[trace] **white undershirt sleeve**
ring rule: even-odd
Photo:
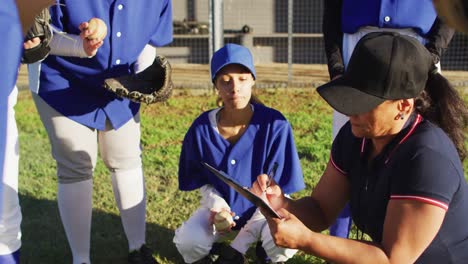
[[[138,73],[142,71],[148,67],[152,65],[156,57],[156,47],[147,44],[142,51],[133,66],[134,73]]]
[[[54,32],[50,45],[51,50],[50,54],[60,56],[70,56],[84,58],[88,58],[91,57],[87,55],[83,47],[83,41],[79,35],[69,34],[62,32]]]
[[[201,207],[202,207],[210,209],[221,210],[219,209],[225,208],[230,210],[230,207],[225,200],[221,196],[217,190],[212,187],[214,186],[206,184],[208,185],[205,185],[200,188],[201,198],[201,203],[200,201]]]

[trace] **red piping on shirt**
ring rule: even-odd
[[[415,131],[416,127],[420,124],[422,120],[422,116],[419,114],[418,113],[416,119],[412,125],[411,129],[408,132],[400,141],[395,148],[393,148],[387,157],[386,161],[385,159],[385,163],[386,165],[389,161],[392,155],[399,146],[405,141],[406,141],[409,136]]]
[[[345,175],[348,173],[346,172],[337,166],[333,160],[333,156],[331,154],[330,156],[330,160],[334,168],[338,170],[339,172]]]
[[[390,199],[401,200],[413,200],[422,202],[437,206],[445,210],[446,211],[449,209],[448,204],[432,199],[424,197],[419,196],[403,195],[392,195],[391,194]]]
[[[364,152],[365,148],[365,142],[366,142],[365,138],[362,139],[361,150],[361,156]]]
[[[409,136],[415,131],[416,127],[420,124],[422,120],[422,116],[418,113],[417,116],[411,128],[408,132],[392,150],[385,161],[386,165],[389,161],[394,151],[405,141],[406,141]],[[347,174],[346,172],[337,166],[333,160],[333,158],[331,154],[330,156],[330,160],[332,164],[335,168],[336,169],[343,174]],[[361,148],[361,155],[362,155],[365,149],[366,142],[365,138],[362,139]]]

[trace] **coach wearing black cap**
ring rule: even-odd
[[[266,188],[267,175],[260,175],[251,190],[259,194],[266,189],[269,202],[284,218],[280,219],[269,218],[268,223],[274,239],[278,246],[296,248],[334,263],[468,263],[468,186],[465,179],[461,161],[466,155],[463,130],[466,126],[467,111],[462,100],[447,80],[433,69],[431,57],[426,48],[413,38],[393,33],[369,33],[358,42],[347,69],[343,76],[318,88],[319,94],[336,110],[348,116],[350,120],[340,131],[333,143],[330,160],[322,177],[310,196],[297,200],[286,199],[277,185],[273,184]],[[339,238],[318,233],[328,228],[347,201],[350,202],[353,220],[360,232],[355,240]],[[372,240],[363,242],[363,232]]]

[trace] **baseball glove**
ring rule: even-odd
[[[48,55],[50,51],[50,47],[49,45],[52,38],[52,31],[50,27],[50,17],[49,10],[46,8],[41,11],[35,18],[32,26],[26,34],[24,41],[32,40],[32,39],[37,37],[40,38],[41,42],[40,44],[32,48],[24,50],[22,58],[22,63],[30,64],[45,59]]]
[[[173,85],[171,77],[172,71],[171,66],[167,59],[163,56],[158,55],[155,59],[152,65],[147,68],[140,73],[105,79],[104,84],[104,88],[117,94],[118,96],[127,98],[135,102],[148,104],[166,101],[172,94]]]

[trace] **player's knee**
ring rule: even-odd
[[[271,260],[271,261],[275,263],[278,262],[285,262],[296,254],[298,250],[294,249],[285,248],[279,247],[275,244],[271,235],[268,225],[266,227],[262,229],[261,237],[262,241],[262,246],[264,249],[267,255]]]
[[[296,254],[298,250],[294,249],[284,248],[276,246],[272,239],[268,241],[262,241],[262,246],[264,249],[267,255],[271,260],[273,263],[280,262],[285,262]]]
[[[57,160],[57,177],[59,183],[73,183],[80,182],[92,179],[94,169],[94,165],[92,159],[75,157],[68,160],[62,159],[64,160]]]
[[[201,230],[192,230],[188,233],[185,227],[184,229],[185,226],[183,226],[176,230],[175,235],[173,240],[177,247],[179,249],[183,251],[189,251],[193,249],[195,247],[201,244],[203,248],[207,246],[209,246],[208,251],[210,250],[212,242],[207,240],[211,240],[205,236],[204,236],[203,232],[198,232]]]
[[[61,175],[59,175],[58,178],[58,182],[61,184],[65,184],[76,183],[86,181],[92,179],[92,175],[83,175],[79,177],[73,177]]]
[[[66,168],[58,166],[57,172],[58,182],[64,184],[75,183],[85,181],[92,179],[93,172],[93,168],[84,168],[80,171],[73,169]]]
[[[102,156],[102,158],[103,162],[108,169],[112,171],[121,170],[125,170],[137,168],[142,166],[142,163],[141,156],[137,155],[133,157],[124,157],[126,158],[109,155],[104,155],[106,156]]]
[[[213,243],[213,239],[205,234],[202,228],[191,230],[187,230],[192,228],[185,225],[183,225],[176,230],[175,235],[173,241],[178,251],[183,258],[186,263],[191,263],[196,261],[208,255],[211,249]]]

